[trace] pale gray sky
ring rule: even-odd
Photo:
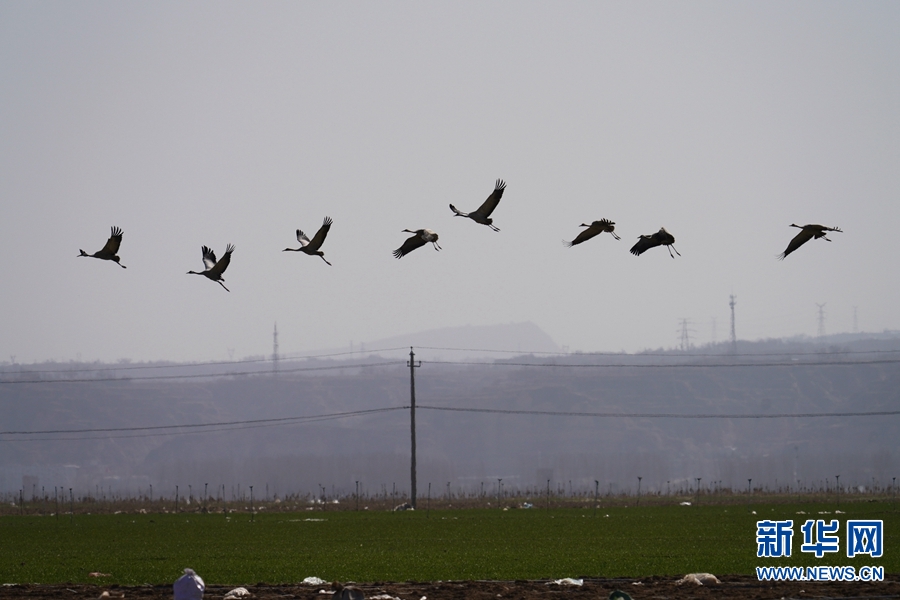
[[[265,2],[0,2],[0,6],[0,282],[0,360],[211,360],[271,353],[273,322],[278,322],[282,352],[302,352],[441,327],[532,321],[570,350],[635,350],[676,345],[679,318],[692,318],[697,344],[728,335],[728,295],[736,294],[740,339],[816,334],[816,303],[826,303],[828,333],[851,331],[855,305],[861,330],[900,329],[900,282],[896,267],[896,227],[900,214],[900,2],[481,2],[409,3]],[[500,176],[509,186],[493,218],[501,233],[453,216],[447,204],[474,211]],[[333,268],[314,257],[285,252],[298,227],[313,234],[327,214],[335,221],[323,250]],[[200,245],[210,245],[220,256],[228,242],[237,248],[224,278],[231,291],[185,272],[202,268]],[[776,258],[794,235],[791,222],[841,226],[832,243],[814,240],[780,263]],[[677,260],[660,247],[637,258],[627,252],[637,237],[664,226],[676,236]],[[398,261],[390,255],[405,239],[402,228],[437,230],[443,252],[425,247]],[[113,225],[123,228],[122,269],[108,262],[76,258],[79,249],[101,249]],[[616,222],[621,242],[604,235],[572,249],[560,243],[577,235],[580,223],[606,217]]]

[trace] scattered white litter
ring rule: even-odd
[[[371,596],[370,595],[369,600],[400,600],[400,598],[392,596],[388,594],[378,594],[380,595]]]
[[[555,584],[556,585],[564,585],[583,586],[583,579],[564,578],[548,582],[547,585]]]
[[[697,585],[715,585],[720,583],[720,582],[715,575],[708,573],[692,573],[686,575],[675,584],[677,585],[681,585],[685,583],[693,583]]]
[[[835,509],[835,514],[845,514],[844,511],[836,510]]]
[[[683,501],[679,504],[682,506],[691,506],[691,502],[687,501]]]
[[[248,597],[252,594],[244,587],[239,587],[229,591],[225,596],[223,600],[231,600]]]
[[[529,509],[533,508],[533,504],[531,503],[526,502],[521,505],[521,508],[525,509]]]
[[[315,586],[320,585],[327,583],[326,581],[314,576],[307,577],[300,583],[307,585],[311,585]]]

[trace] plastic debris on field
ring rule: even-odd
[[[716,576],[710,573],[691,573],[686,575],[675,584],[677,585],[681,585],[685,583],[693,583],[697,585],[715,585],[721,583]]]
[[[555,584],[556,585],[562,585],[583,586],[583,579],[564,578],[548,582],[547,585]]]
[[[251,596],[251,594],[246,588],[242,587],[238,587],[231,590],[224,596],[224,600],[233,600],[241,598],[246,598]]]
[[[305,585],[314,585],[312,586],[322,585],[327,583],[326,581],[320,578],[313,576],[307,577],[300,582]]]

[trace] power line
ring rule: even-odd
[[[1,442],[62,441],[153,437],[229,431],[331,420],[409,409],[408,405],[309,416],[235,421],[200,424],[112,428],[99,428],[0,432],[0,435],[44,435],[90,433],[121,433],[129,435],[116,435],[11,439],[0,440]],[[446,407],[416,404],[419,409],[438,411],[537,416],[617,418],[723,419],[828,418],[887,416],[900,415],[900,410],[890,411],[861,411],[830,413],[819,412],[758,414],[705,414],[559,411],[454,407]],[[174,429],[188,429],[188,431],[168,431]],[[150,431],[156,433],[135,433]]]
[[[877,416],[887,416],[900,415],[900,411],[845,412],[839,413],[779,413],[759,415],[745,414],[690,414],[668,413],[634,413],[545,411],[514,409],[497,409],[429,406],[420,404],[416,406],[421,409],[442,411],[505,414],[514,414],[544,416],[590,417],[613,418],[665,418],[688,419],[756,419],[791,418],[848,417]]]
[[[490,366],[538,368],[576,368],[637,369],[660,368],[664,369],[685,368],[744,368],[844,366],[889,364],[899,364],[900,359],[874,359],[865,360],[809,361],[726,363],[708,363],[636,364],[610,363],[606,364],[586,363],[574,364],[556,363],[487,362],[465,361],[427,360],[429,364],[472,366]],[[206,379],[254,375],[267,375],[266,371],[243,371],[241,372],[115,377],[93,378],[39,379],[0,380],[0,385],[25,384],[96,383],[103,382],[125,382],[155,380]],[[282,369],[279,373],[292,373],[372,368],[405,364],[404,360],[377,363],[347,364],[312,367],[301,367],[290,369]]]
[[[170,369],[215,366],[249,364],[270,362],[270,358],[259,358],[234,361],[195,362],[149,365],[108,366],[102,367],[26,370],[18,369],[15,373],[41,374],[46,373],[67,373],[121,371],[151,369]],[[369,354],[405,350],[406,346],[365,351],[347,351],[315,355],[306,355],[290,357],[290,355],[279,355],[281,360],[304,360],[335,357],[356,354]],[[0,370],[0,374],[9,372]]]
[[[106,432],[111,433],[143,432],[150,431],[160,431],[164,432],[141,435],[107,436],[67,438],[30,438],[15,440],[0,440],[0,442],[7,441],[29,441],[106,439],[126,437],[144,437],[164,435],[174,435],[198,433],[205,433],[213,431],[226,431],[259,427],[312,422],[339,419],[407,409],[410,406],[397,406],[317,415],[250,420],[245,420],[198,424],[132,427],[47,430],[23,431],[2,431],[0,435],[44,435]],[[167,432],[174,429],[190,429],[191,431]]]
[[[722,358],[738,356],[743,357],[786,356],[794,357],[799,356],[822,356],[822,351],[810,352],[745,353],[736,354],[728,353],[700,353],[648,352],[631,353],[617,352],[575,352],[511,350],[441,347],[415,346],[421,350],[497,353],[522,355],[561,356],[611,356],[635,358],[646,357],[715,357]],[[894,350],[829,350],[828,355],[845,355],[891,353],[900,353],[900,349]]]
[[[195,378],[216,378],[249,375],[266,375],[266,371],[245,371],[241,372],[165,375],[116,377],[100,378],[42,379],[18,380],[0,380],[0,384],[37,384],[46,383],[50,384],[67,383],[120,382],[152,380],[190,379]],[[362,368],[369,368],[405,364],[403,361],[392,361],[388,362],[336,365],[313,367],[301,367],[290,369],[282,369],[279,373],[290,373]]]
[[[570,352],[490,349],[416,346],[422,350],[493,353],[523,355],[560,356],[607,356],[632,358],[657,357],[699,358],[704,357],[716,358],[735,357],[789,357],[822,356],[822,352],[743,353],[739,354],[707,353],[695,353],[643,352],[630,354],[621,352]],[[176,369],[210,366],[237,365],[270,362],[271,358],[262,358],[233,361],[209,362],[94,367],[90,368],[40,369],[19,369],[15,371],[0,369],[0,375],[25,374],[31,375],[129,371],[133,370]],[[395,347],[361,351],[349,351],[289,358],[289,355],[279,354],[279,360],[295,361],[361,354],[371,354],[404,350],[409,347]],[[829,350],[828,355],[898,354],[900,350]],[[217,373],[205,375],[192,375],[196,377],[208,377],[263,373],[263,371],[234,373]],[[76,381],[106,381],[110,379],[86,379]],[[164,379],[173,378],[177,376],[160,376]],[[138,378],[123,378],[111,380],[125,380]],[[35,383],[29,380],[25,383]]]
[[[107,428],[62,429],[56,430],[12,431],[0,431],[0,435],[19,435],[73,433],[118,432],[133,431],[162,430],[188,428],[196,428],[265,423],[277,423],[329,417],[344,417],[403,409],[409,406],[389,407],[317,415],[248,420],[231,421],[195,424]]]
[[[507,366],[553,368],[662,368],[666,369],[679,368],[728,368],[791,367],[828,366],[846,366],[884,364],[900,364],[900,359],[877,359],[875,360],[826,361],[791,362],[745,363],[696,363],[648,364],[598,364],[594,363],[584,364],[531,363],[497,362],[490,363],[466,361],[450,361],[432,360],[426,361],[430,364],[466,365],[493,366]]]

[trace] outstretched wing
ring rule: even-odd
[[[298,229],[296,231],[296,236],[298,241],[301,245],[301,247],[307,246],[310,242],[310,240],[302,230]]]
[[[333,222],[331,218],[326,216],[323,222],[323,224],[309,243],[310,249],[314,251],[318,250],[323,243],[328,233]]]
[[[412,251],[425,245],[427,241],[417,233],[406,240],[401,247],[394,251],[393,254],[397,259],[401,258]]]
[[[661,245],[661,243],[656,233],[651,235],[643,235],[639,236],[638,241],[629,251],[637,257],[649,249]]]
[[[231,255],[235,248],[232,244],[228,244],[225,252],[221,259],[215,263],[215,265],[209,270],[211,275],[218,276],[222,274],[227,268],[230,263]]]
[[[120,228],[113,226],[111,229],[111,235],[100,253],[112,256],[118,252],[122,239],[123,232]]]
[[[497,179],[494,190],[488,198],[484,202],[473,214],[478,214],[486,219],[494,211],[501,199],[505,190],[506,184],[502,179]]]
[[[217,261],[216,255],[212,249],[206,246],[202,246],[202,254],[203,260],[206,270],[210,270],[216,265]]]
[[[592,224],[591,226],[579,233],[577,237],[570,242],[564,242],[569,247],[582,243],[601,233],[603,229]]]
[[[800,232],[792,239],[786,249],[778,258],[782,260],[812,238],[816,234],[812,229],[802,228]]]

